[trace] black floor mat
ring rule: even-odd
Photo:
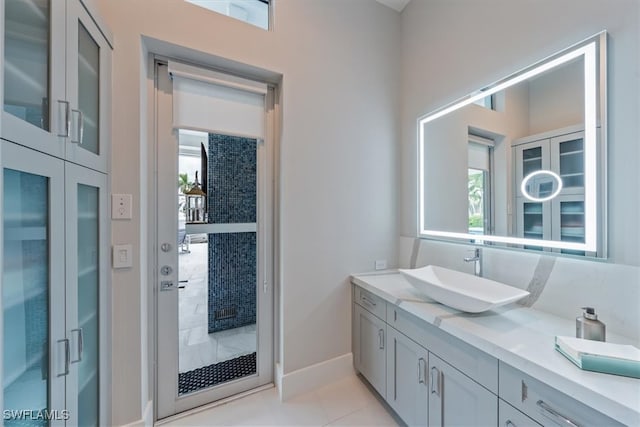
[[[256,373],[256,352],[200,368],[183,373],[179,373],[179,395],[188,393],[206,388],[222,383]]]

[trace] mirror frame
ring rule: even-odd
[[[504,244],[508,246],[491,246],[498,248],[502,247],[520,249],[527,245],[546,248],[584,251],[588,255],[606,259],[606,161],[607,131],[606,125],[607,85],[607,32],[603,31],[588,38],[462,98],[450,104],[418,118],[418,237],[422,238],[480,244],[488,242]],[[584,55],[585,89],[584,143],[585,163],[585,243],[575,243],[559,241],[455,232],[427,229],[425,225],[425,189],[424,174],[425,138],[424,125],[438,118],[570,61]]]

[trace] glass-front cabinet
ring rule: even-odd
[[[106,173],[108,162],[108,120],[110,96],[109,90],[111,61],[109,44],[80,0],[0,0],[4,10],[4,67],[2,125],[2,138]]]
[[[3,142],[0,156],[5,166],[2,172],[2,239],[2,316],[3,332],[2,355],[3,417],[5,426],[44,425],[50,424],[33,419],[32,413],[20,413],[21,410],[32,411],[34,415],[43,411],[65,410],[65,375],[67,371],[66,357],[68,346],[65,336],[64,255],[64,199],[53,195],[64,194],[64,161],[12,144]],[[61,411],[57,420],[51,421],[50,425],[64,425],[64,415]]]
[[[102,426],[100,410],[101,388],[100,372],[105,369],[100,350],[106,339],[106,312],[100,309],[107,302],[107,198],[106,175],[9,142],[2,141],[3,180],[2,213],[3,232],[2,310],[3,314],[2,375],[5,425],[53,425]]]
[[[98,27],[99,17],[91,16],[84,0],[0,0],[0,49],[2,73],[0,136],[0,187],[2,235],[0,289],[2,340],[0,366],[2,423],[6,426],[88,426],[109,425],[108,388],[108,284],[109,236],[107,184],[108,180],[111,47],[107,29]]]
[[[514,186],[516,213],[516,235],[520,237],[580,243],[584,243],[585,239],[584,189],[585,175],[584,150],[584,131],[558,131],[556,135],[551,134],[541,139],[530,137],[513,143],[513,149],[515,165],[515,175]],[[556,174],[562,185],[557,195],[546,200],[532,200],[524,195],[521,188],[523,181],[532,174],[544,170]],[[584,252],[561,250],[562,253],[584,255]],[[539,197],[551,195],[551,191],[546,192],[540,188]],[[543,249],[533,246],[527,246],[528,249]]]

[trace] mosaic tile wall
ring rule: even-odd
[[[209,249],[208,258],[210,268],[208,292],[208,332],[210,333],[256,323],[256,258],[256,232],[240,233],[208,234]],[[209,134],[208,180],[207,197],[209,223],[256,223],[256,197],[257,185],[256,176],[257,160],[256,155],[257,141],[251,139]]]

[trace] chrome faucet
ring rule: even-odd
[[[474,262],[474,274],[479,277],[483,276],[482,275],[482,268],[481,249],[479,248],[475,248],[473,257],[465,257],[464,260],[466,262]]]

